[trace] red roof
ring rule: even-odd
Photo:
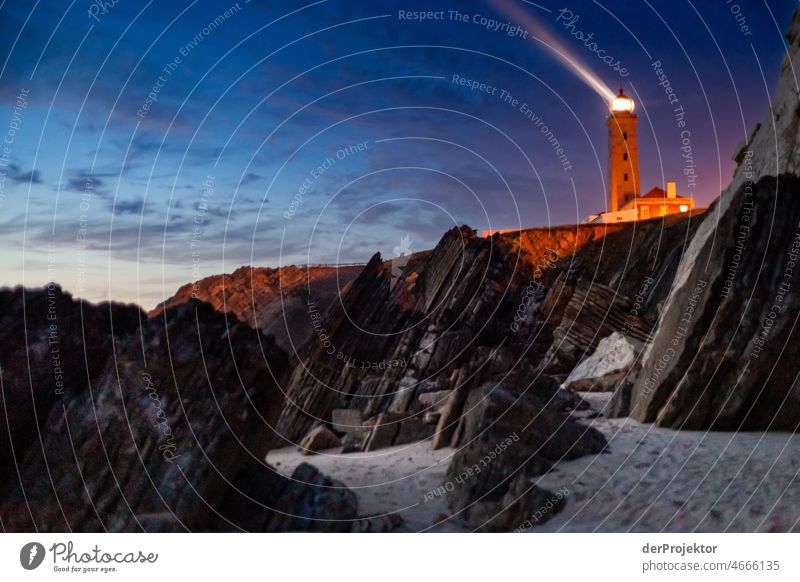
[[[666,192],[662,189],[658,187],[654,187],[654,188],[650,190],[647,194],[643,195],[642,198],[666,198]]]

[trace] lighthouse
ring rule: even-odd
[[[608,131],[608,180],[606,194],[606,208],[585,218],[581,223],[621,223],[664,218],[676,215],[692,216],[704,212],[706,208],[696,208],[693,196],[681,196],[678,192],[678,184],[674,181],[666,181],[662,187],[653,187],[643,196],[640,192],[640,178],[638,140],[638,118],[634,111],[634,102],[620,89],[619,94],[609,102],[610,113],[605,120]],[[518,229],[484,230],[482,236],[487,237],[494,234],[519,231]],[[598,187],[598,198],[603,195]]]
[[[638,118],[634,111],[634,102],[620,89],[618,96],[613,99],[610,104],[610,114],[607,119],[606,125],[608,129],[608,173],[607,212],[616,212],[638,197],[640,193],[640,185],[637,126]]]
[[[693,197],[685,197],[678,195],[676,181],[666,181],[665,188],[655,187],[642,196],[640,193],[640,183],[637,128],[638,119],[634,112],[634,102],[620,89],[619,94],[609,103],[610,113],[605,121],[608,131],[608,176],[606,210],[589,216],[582,222],[587,223],[600,222],[609,223],[628,222],[658,218],[679,214],[695,213],[706,209],[695,209]]]

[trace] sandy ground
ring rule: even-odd
[[[785,433],[738,433],[677,431],[644,425],[630,419],[607,419],[600,417],[588,422],[603,433],[609,441],[608,453],[559,464],[554,471],[540,479],[539,484],[546,488],[566,487],[569,492],[565,509],[534,531],[662,531],[683,532],[800,531],[800,435]],[[600,411],[608,399],[608,394],[581,394]]]
[[[344,483],[356,493],[361,516],[374,516],[397,514],[404,520],[401,531],[421,531],[429,528],[436,531],[460,531],[460,525],[446,520],[448,512],[446,498],[434,497],[425,502],[426,493],[441,486],[446,480],[447,467],[455,450],[450,448],[433,450],[429,440],[407,445],[387,448],[368,453],[338,454],[338,450],[334,449],[315,455],[303,456],[292,446],[268,452],[267,461],[283,474],[291,475],[296,466],[303,462],[308,462],[325,474]]]
[[[800,435],[785,433],[712,433],[663,429],[625,419],[608,419],[601,417],[582,421],[600,430],[610,442],[606,453],[561,463],[537,482],[550,491],[567,489],[565,509],[531,531],[682,531],[800,531]],[[448,513],[446,496],[424,501],[427,493],[443,484],[453,449],[432,450],[429,441],[372,452],[341,455],[335,450],[312,456],[301,456],[294,447],[271,451],[266,460],[288,476],[300,462],[307,462],[353,489],[359,499],[360,514],[367,516],[397,514],[403,518],[405,531],[459,531],[463,527],[453,520],[442,521]],[[600,412],[608,400],[608,394],[582,394]]]

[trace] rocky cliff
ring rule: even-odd
[[[54,285],[42,290],[1,292],[5,349],[1,355],[4,416],[10,423],[0,516],[5,531],[47,531],[350,530],[356,515],[355,497],[348,490],[307,466],[298,467],[296,478],[291,481],[276,474],[264,461],[269,428],[279,416],[283,401],[280,387],[289,375],[288,356],[274,344],[274,340],[197,300],[165,311],[162,318],[148,320],[137,307],[107,304],[96,306],[74,301]]]
[[[638,419],[676,428],[742,430],[796,430],[800,418],[800,390],[796,378],[798,355],[798,298],[797,261],[800,254],[800,204],[798,194],[800,163],[800,114],[797,73],[800,62],[800,12],[796,12],[787,35],[788,53],[782,65],[779,85],[771,109],[734,155],[739,165],[730,185],[710,209],[681,259],[675,280],[653,338],[644,355],[642,368],[628,394],[619,396],[620,403],[630,400],[629,413]]]
[[[119,334],[124,336],[133,334],[145,318],[144,313],[134,306],[108,304],[94,305],[75,301],[57,285],[52,284],[43,289],[31,290],[20,288],[0,292],[0,377],[3,397],[0,401],[0,416],[9,426],[0,432],[0,473],[11,475],[29,447],[34,443],[53,406],[68,400],[69,395],[82,393],[90,380],[98,375],[112,354],[112,346],[108,339],[108,332],[113,324]],[[4,479],[0,484],[0,495],[10,483]]]
[[[334,409],[358,409],[365,419],[382,412],[402,417],[423,410],[418,399],[428,393],[443,398],[462,384],[479,385],[485,377],[509,374],[515,379],[532,379],[537,368],[560,380],[603,338],[616,330],[646,340],[670,287],[672,273],[698,220],[672,218],[630,225],[595,226],[587,225],[532,230],[482,240],[466,227],[449,231],[431,253],[417,256],[406,267],[396,285],[392,286],[392,268],[376,255],[327,314],[318,314],[318,334],[311,339],[301,365],[295,368],[288,395],[290,403],[280,416],[279,433],[296,441],[318,422],[329,422]]]

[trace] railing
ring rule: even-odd
[[[340,263],[336,264],[332,263],[313,263],[302,265],[295,265],[299,268],[341,268],[358,267],[362,267],[366,266],[367,262],[353,262],[351,263]]]

